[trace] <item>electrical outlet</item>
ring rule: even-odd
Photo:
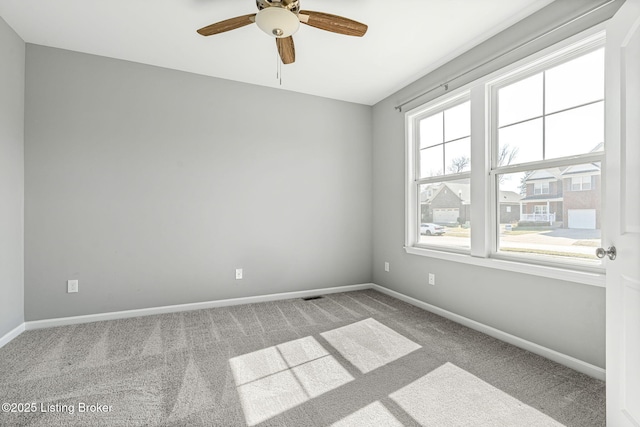
[[[237,268],[236,271],[235,276],[236,280],[241,280],[243,277],[243,269],[241,268]]]
[[[428,277],[428,281],[429,285],[435,285],[435,274],[429,273]]]
[[[390,266],[389,262],[385,262],[384,264],[384,268],[385,272],[389,272],[390,270]]]
[[[79,281],[77,280],[68,280],[67,283],[67,292],[70,293],[77,293],[78,291],[78,287]]]

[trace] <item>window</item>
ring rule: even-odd
[[[470,171],[470,102],[466,101],[420,119],[418,125],[418,138],[420,142],[420,160],[419,164],[420,178],[426,178]]]
[[[537,55],[535,60],[525,61],[463,87],[459,90],[406,113],[407,139],[407,198],[405,247],[406,252],[475,263],[480,259],[491,258],[570,269],[602,272],[601,262],[595,256],[595,248],[601,245],[600,226],[602,220],[601,193],[595,189],[601,189],[601,168],[605,153],[604,128],[604,34],[598,33]],[[466,252],[474,257],[462,258]],[[479,222],[473,227],[472,218]]]
[[[538,195],[543,194],[549,194],[549,182],[544,182],[542,183],[534,183],[534,194]]]
[[[492,141],[494,165],[491,172],[500,191],[519,191],[522,196],[520,201],[522,208],[516,227],[509,231],[497,228],[497,240],[494,254],[501,256],[524,256],[531,261],[593,265],[601,264],[594,254],[594,248],[600,245],[599,219],[601,210],[600,197],[570,196],[572,192],[591,189],[591,178],[584,173],[599,173],[604,154],[604,47],[576,50],[553,61],[540,63],[533,68],[497,81],[491,85],[494,115]],[[510,165],[499,164],[500,152],[515,151]],[[583,163],[588,159],[599,161],[591,163]]]
[[[573,178],[561,178],[575,170],[589,169],[598,174],[594,179],[600,179],[600,162],[591,163],[505,174],[497,177],[502,181],[501,190],[516,183],[521,183],[525,188],[528,177],[544,174],[557,174],[561,176],[557,183],[558,193],[542,197],[525,192],[520,201],[521,209],[516,225],[509,231],[504,230],[499,233],[498,255],[513,257],[527,257],[532,260],[571,263],[575,265],[590,266],[599,265],[593,253],[600,244],[601,201],[600,194],[582,191],[571,191]],[[564,182],[567,192],[560,192]]]
[[[591,176],[583,176],[581,177],[572,177],[571,180],[571,191],[582,191],[591,190],[592,188],[591,180]]]
[[[412,225],[415,243],[420,246],[445,247],[455,251],[467,251],[470,247],[471,219],[470,186],[471,154],[470,139],[470,103],[467,92],[431,107],[424,109],[417,114],[412,121],[414,133],[415,170],[412,179],[412,191],[415,195],[417,213]]]
[[[535,214],[547,214],[548,212],[548,207],[545,205],[535,205],[534,208]]]
[[[597,50],[524,77],[507,79],[504,84],[497,87],[497,137],[499,150],[515,150],[518,163],[532,162],[588,153],[596,149],[603,150],[604,116],[604,48]]]

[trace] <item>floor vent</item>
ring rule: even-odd
[[[308,297],[302,298],[302,300],[307,301],[321,299],[324,297],[322,296],[310,296],[312,297]]]

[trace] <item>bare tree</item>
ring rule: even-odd
[[[504,144],[500,149],[498,156],[498,166],[503,166],[510,165],[517,156],[519,151],[519,147],[512,147],[508,144]]]
[[[498,154],[498,167],[503,166],[510,165],[514,161],[517,156],[520,147],[512,147],[508,144],[502,145]],[[499,176],[499,184],[503,183],[505,178],[505,174]]]
[[[463,172],[468,165],[469,165],[470,159],[468,156],[462,156],[452,159],[450,166],[448,167],[448,171],[452,173],[458,173]]]
[[[521,177],[519,189],[521,197],[522,196],[526,196],[527,178],[534,172],[530,171],[526,171],[522,177]]]
[[[498,166],[503,166],[510,165],[516,158],[519,151],[519,147],[512,147],[508,144],[502,145],[498,154]],[[469,166],[470,160],[469,156],[463,156],[465,155],[452,159],[451,163],[448,167],[448,172],[453,174],[462,172]],[[504,183],[505,175],[500,175],[499,180],[500,184]]]

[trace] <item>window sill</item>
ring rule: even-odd
[[[603,273],[590,272],[560,268],[492,258],[482,258],[460,253],[446,252],[431,249],[405,246],[405,251],[409,254],[423,256],[478,266],[488,268],[492,268],[526,274],[579,283],[599,287],[606,287],[606,275]]]

